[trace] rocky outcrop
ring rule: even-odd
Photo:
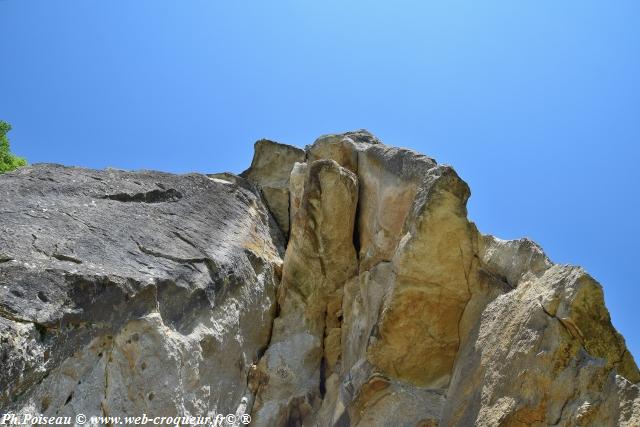
[[[253,160],[250,168],[240,175],[257,185],[262,193],[269,209],[286,237],[289,232],[289,178],[293,167],[296,162],[302,162],[305,157],[304,151],[294,147],[264,139],[255,142]]]
[[[494,268],[486,282],[516,280],[508,285],[509,291],[498,295],[485,306],[478,319],[478,309],[465,320],[468,333],[462,343],[442,418],[442,425],[474,425],[483,426],[506,425],[635,426],[640,424],[640,402],[637,384],[640,380],[638,370],[621,337],[613,328],[605,308],[601,287],[579,267],[552,265],[536,245],[529,241],[506,242],[485,236],[480,250],[484,260]]]
[[[258,367],[259,376],[265,379],[256,390],[258,395],[254,413],[254,424],[267,426],[295,422],[302,423],[323,395],[322,384],[327,373],[334,370],[340,352],[342,291],[345,281],[357,274],[357,258],[352,239],[358,195],[357,179],[353,173],[331,160],[319,160],[311,163],[306,177],[301,205],[294,218],[291,237],[286,251],[279,296],[280,316],[275,320],[271,343]]]
[[[505,241],[479,233],[465,212],[470,190],[452,168],[409,150],[386,146],[365,130],[321,137],[303,150],[264,140],[258,142],[251,167],[239,177],[232,174],[178,176],[153,172],[93,171],[49,165],[31,167],[0,177],[2,231],[0,238],[0,326],[3,369],[0,373],[0,407],[6,412],[186,415],[251,414],[255,426],[633,426],[640,425],[640,373],[621,336],[612,328],[600,285],[580,268],[552,263],[535,243],[528,240]]]
[[[252,402],[246,379],[251,365],[257,362],[267,345],[276,308],[275,293],[282,265],[281,235],[259,197],[237,185],[199,175],[178,176],[155,172],[129,173],[115,170],[97,171],[51,165],[35,165],[1,177],[0,292],[0,349],[3,368],[0,372],[0,412],[74,416],[78,413],[115,416],[147,413],[160,415],[230,413],[243,412]]]
[[[255,372],[261,380],[254,409],[256,425],[461,425],[633,425],[637,420],[637,367],[609,320],[599,285],[578,268],[554,265],[535,244],[527,240],[505,242],[479,233],[467,219],[466,204],[470,190],[451,168],[414,152],[385,146],[372,137],[355,139],[349,134],[323,136],[307,149],[306,162],[295,163],[290,178],[291,236],[284,262],[283,281],[279,290],[280,311],[270,346]],[[337,176],[351,176],[358,190],[357,207],[341,185],[323,185],[319,197],[317,172],[320,165],[330,166]],[[329,230],[340,231],[343,239],[342,250],[325,251],[320,237]],[[351,242],[351,215],[356,218]],[[359,256],[353,260],[350,243]],[[335,192],[333,199],[323,193],[327,191]]]

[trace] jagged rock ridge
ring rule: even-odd
[[[413,151],[386,146],[365,130],[321,137],[303,150],[266,140],[258,141],[251,167],[240,176],[228,174],[178,176],[153,172],[94,171],[48,165],[33,166],[0,177],[2,232],[0,236],[0,328],[3,369],[0,375],[0,406],[4,411],[60,413],[196,415],[250,413],[255,426],[299,425],[336,426],[409,426],[640,425],[640,373],[621,336],[612,327],[599,284],[578,267],[553,264],[536,244],[528,240],[504,241],[479,233],[465,213],[470,190],[452,168]]]

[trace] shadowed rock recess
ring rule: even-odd
[[[640,426],[640,373],[622,338],[612,326],[600,285],[579,267],[553,264],[536,244],[528,240],[506,241],[479,233],[466,214],[469,189],[452,168],[414,151],[387,146],[363,130],[321,137],[303,150],[266,140],[257,141],[252,166],[242,174],[176,175],[157,172],[99,171],[53,165],[34,165],[0,176],[0,413],[59,415],[93,415],[214,416],[218,414],[250,414],[255,426]]]

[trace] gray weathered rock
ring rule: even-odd
[[[244,399],[252,399],[246,383],[247,373],[268,344],[275,307],[275,292],[281,265],[282,240],[260,198],[235,184],[215,181],[199,174],[180,176],[155,172],[96,171],[51,165],[38,165],[0,176],[1,218],[0,247],[0,314],[2,366],[0,373],[0,412],[11,410],[23,413],[107,415],[154,413],[160,415],[234,413]]]

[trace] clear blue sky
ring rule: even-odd
[[[179,172],[242,171],[251,161],[252,143],[262,136],[303,147],[321,134],[366,127],[390,144],[412,148],[453,165],[471,186],[470,215],[481,230],[507,239],[527,236],[539,242],[555,262],[581,264],[602,283],[615,325],[625,336],[633,354],[640,359],[638,264],[640,173],[640,1],[600,1],[348,1],[84,0],[0,0],[0,118],[13,123],[12,148],[32,162],[55,162],[92,167],[148,168]]]

